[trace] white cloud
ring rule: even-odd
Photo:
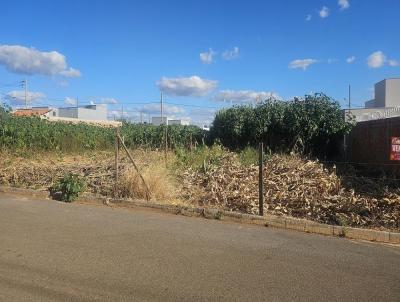
[[[231,50],[226,50],[226,51],[222,53],[222,58],[225,60],[230,60],[237,59],[239,56],[239,51],[240,53],[239,47],[235,47]]]
[[[321,18],[325,18],[329,16],[330,11],[328,10],[330,9],[325,6],[324,5],[320,11],[319,10],[319,15]]]
[[[20,104],[24,104],[25,102],[25,91],[23,90],[14,90],[9,92],[5,95],[5,99],[14,105]],[[31,103],[45,97],[45,96],[46,95],[41,92],[37,92],[27,91],[26,98],[28,103]]]
[[[339,62],[339,59],[331,58],[330,57],[327,61],[328,64],[330,64],[334,63]]]
[[[312,59],[297,59],[290,62],[288,68],[291,69],[296,69],[300,68],[304,70],[306,70],[309,66],[318,62],[318,60]]]
[[[39,51],[33,48],[29,48],[18,45],[0,45],[0,65],[3,65],[8,70],[16,73],[34,75],[32,74],[37,74],[49,76],[60,75],[66,77],[80,77],[81,75],[80,71],[67,66],[66,59],[64,55],[56,51],[44,52]]]
[[[100,98],[100,102],[103,104],[117,104],[118,102],[118,100],[114,98],[108,97],[102,97],[104,98]]]
[[[200,53],[200,59],[202,63],[207,64],[211,64],[213,61],[216,54],[216,52],[211,49],[213,48],[210,48],[208,52],[206,52]]]
[[[312,15],[310,14],[308,14],[305,19],[306,21],[310,21],[312,19]]]
[[[59,72],[60,75],[67,77],[73,78],[77,77],[81,77],[81,73],[80,71],[73,68],[69,68],[68,70],[64,70]]]
[[[349,8],[350,6],[349,1],[347,0],[338,0],[338,4],[340,8],[340,10],[344,10]]]
[[[381,51],[377,51],[373,53],[367,58],[367,63],[370,68],[378,68],[382,67],[385,63],[386,62],[386,58],[385,54]]]
[[[167,115],[175,115],[184,113],[185,111],[183,108],[173,105],[164,104],[163,107],[163,113]],[[147,104],[143,106],[140,111],[144,112],[142,113],[155,114],[160,115],[160,105],[158,104]]]
[[[262,101],[273,98],[274,99],[280,99],[279,95],[274,92],[261,91],[245,90],[222,90],[217,93],[213,98],[213,100],[218,101],[225,101],[234,103],[251,102],[255,102]]]
[[[350,56],[352,57],[348,57],[346,60],[346,62],[350,64],[354,62],[356,58],[355,56]]]
[[[70,105],[76,106],[77,104],[77,99],[75,98],[69,97],[65,97],[64,102],[65,104]]]
[[[393,67],[400,66],[400,61],[396,60],[388,60],[388,64]]]
[[[175,96],[193,96],[198,97],[206,95],[217,87],[218,82],[213,80],[203,79],[198,76],[192,76],[190,77],[186,77],[172,78],[162,77],[157,83],[157,85],[161,91],[168,95]]]

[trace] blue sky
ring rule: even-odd
[[[356,107],[372,97],[374,83],[384,78],[398,77],[400,73],[400,1],[388,0],[228,1],[146,1],[1,1],[2,16],[0,20],[0,96],[16,105],[21,98],[20,80],[27,78],[32,105],[59,105],[72,104],[77,97],[80,104],[95,102],[109,103],[109,110],[119,114],[123,105],[125,113],[138,120],[139,110],[154,116],[158,114],[160,89],[164,91],[167,112],[170,116],[189,118],[198,123],[209,122],[215,109],[235,103],[251,102],[272,95],[285,99],[313,92],[323,92],[346,104],[348,84],[352,85],[352,101]]]

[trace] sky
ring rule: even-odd
[[[385,78],[400,77],[400,0],[347,0],[217,1],[172,0],[166,1],[73,1],[1,1],[0,36],[0,96],[4,102],[17,106],[24,105],[24,92],[22,81],[27,80],[29,106],[71,106],[98,103],[107,103],[111,117],[120,117],[123,111],[124,117],[139,121],[141,111],[144,119],[160,115],[160,91],[163,91],[165,113],[171,118],[189,119],[196,124],[210,124],[217,109],[237,104],[252,103],[272,97],[285,100],[311,93],[322,92],[336,99],[344,108],[348,106],[348,86],[351,85],[352,107],[359,107],[373,96],[373,84]]]

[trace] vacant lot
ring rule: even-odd
[[[321,163],[293,155],[273,155],[268,157],[265,163],[265,210],[273,214],[294,216],[337,225],[392,229],[399,230],[400,212],[400,190],[388,180],[382,179],[355,178],[350,175],[337,175],[335,168],[327,169]],[[203,147],[195,149],[191,152],[181,149],[166,154],[163,152],[139,149],[131,151],[151,192],[151,201],[205,206],[256,214],[258,210],[258,168],[255,164],[257,160],[257,154],[254,150],[248,149],[238,154],[230,152],[218,146],[209,148]],[[7,185],[47,190],[63,175],[70,172],[79,175],[86,181],[86,192],[112,197],[136,198],[144,199],[146,191],[138,175],[126,157],[122,155],[120,167],[121,171],[119,183],[115,183],[114,153],[110,152],[91,152],[79,154],[66,154],[52,152],[18,156],[3,152],[0,161],[0,183]]]

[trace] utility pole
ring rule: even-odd
[[[161,121],[161,125],[163,122],[163,94],[161,90],[160,97],[160,105]]]
[[[76,98],[76,106],[78,109],[79,105],[79,100],[77,96]]]
[[[348,92],[348,106],[350,110],[351,108],[351,87],[349,83]]]
[[[25,97],[24,95],[25,105],[25,109],[29,108],[28,107],[27,100],[27,80],[26,78],[22,81],[22,85],[24,86]]]
[[[143,111],[141,111],[140,114],[140,123],[143,124]]]

